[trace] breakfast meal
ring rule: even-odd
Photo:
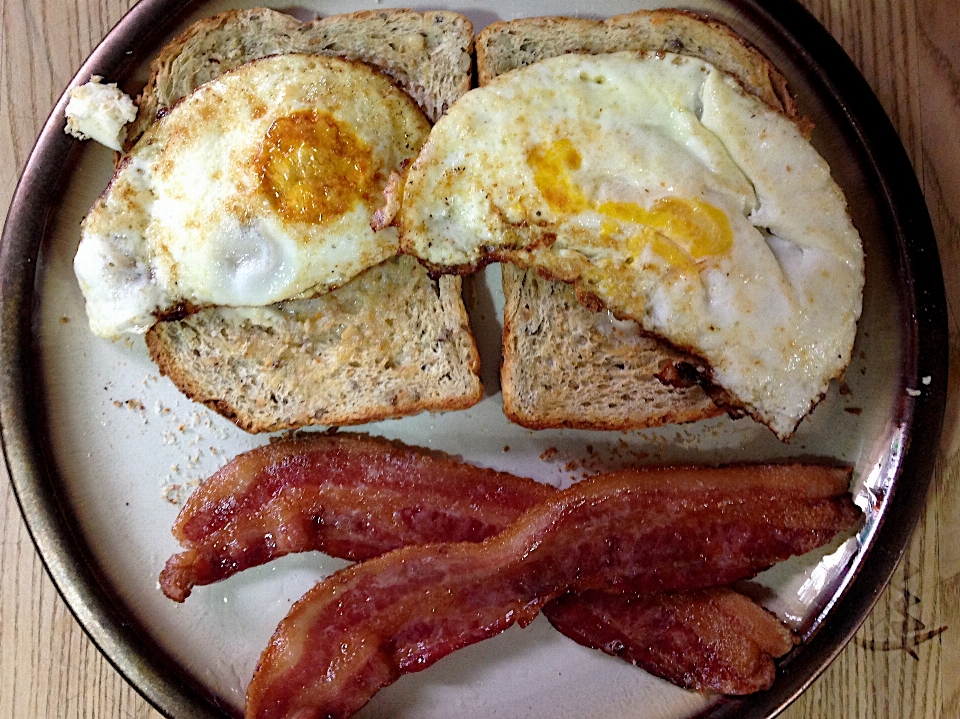
[[[786,442],[850,362],[864,285],[863,249],[845,204],[778,69],[724,25],[679,10],[641,11],[601,21],[539,18],[493,23],[476,38],[478,87],[471,90],[473,26],[459,13],[382,9],[302,22],[280,12],[260,8],[226,12],[193,25],[161,50],[125,135],[111,123],[101,132],[120,153],[111,183],[84,219],[74,265],[93,334],[106,338],[141,332],[151,359],[180,391],[253,433],[328,424],[332,432],[291,435],[235,457],[191,494],[172,529],[183,550],[168,560],[158,583],[166,597],[181,604],[198,588],[290,554],[313,551],[358,562],[323,579],[295,603],[264,651],[246,693],[246,717],[348,717],[403,674],[420,671],[452,652],[544,615],[560,633],[689,689],[738,695],[770,688],[780,659],[799,641],[779,619],[733,586],[789,558],[810,552],[853,528],[861,514],[849,496],[852,469],[822,464],[759,464],[744,456],[731,465],[645,467],[595,473],[563,489],[393,440],[335,432],[335,426],[469,407],[482,400],[479,353],[461,294],[462,276],[495,261],[503,264],[502,398],[505,417],[528,428],[636,429],[719,416],[751,416]],[[120,91],[97,82],[88,97]]]
[[[159,579],[162,590],[173,600],[183,602],[194,586],[212,583],[289,553],[315,550],[360,562],[404,546],[448,542],[480,542],[499,533],[529,510],[557,494],[558,490],[532,480],[469,465],[442,454],[374,437],[352,434],[311,434],[282,440],[240,455],[202,484],[188,500],[174,526],[174,534],[187,550],[170,558]],[[669,594],[588,592],[558,598],[543,605],[543,614],[563,633],[582,644],[611,653],[684,687],[743,695],[769,686],[775,674],[773,660],[794,646],[791,635],[772,615],[730,588]],[[796,494],[796,486],[821,488],[827,483],[845,489],[850,471],[816,466],[791,465],[727,469],[730,495],[753,490],[751,475],[763,476],[769,488],[779,484],[783,495]],[[677,472],[658,474],[656,501],[665,499],[664,488]],[[723,480],[723,471],[708,470],[713,481]],[[689,477],[698,478],[705,470],[689,470]]]

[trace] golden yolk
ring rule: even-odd
[[[533,169],[535,183],[551,207],[555,210],[572,213],[577,213],[590,208],[591,204],[582,191],[571,179],[569,171],[579,169],[583,158],[570,140],[565,138],[549,145],[541,144],[534,147],[530,152],[527,159],[529,166]]]
[[[600,236],[602,240],[607,241],[613,240],[614,236],[622,232],[621,224],[609,218],[604,218],[601,223]]]
[[[724,212],[713,206],[698,200],[678,197],[664,197],[654,202],[650,211],[634,203],[605,202],[596,208],[600,213],[615,219],[644,225],[656,229],[666,237],[680,245],[695,258],[721,254],[732,247],[732,233],[728,218]]]
[[[615,202],[598,203],[590,201],[572,179],[571,172],[580,168],[582,156],[570,140],[565,138],[552,143],[545,143],[535,146],[526,158],[534,173],[534,181],[550,207],[559,212],[574,214],[587,210],[593,210],[605,216],[601,224],[600,239],[606,243],[614,241],[614,236],[625,232],[620,222],[643,226],[641,232],[630,236],[625,244],[635,259],[647,246],[673,266],[683,271],[696,271],[695,259],[727,252],[732,247],[733,237],[728,217],[722,210],[700,200],[677,197],[666,197],[656,200],[649,210],[635,203]]]
[[[286,219],[317,224],[343,215],[373,189],[374,170],[371,151],[349,126],[340,122],[328,113],[311,110],[298,112],[277,119],[271,126],[262,143],[257,162],[261,186],[274,208]]]

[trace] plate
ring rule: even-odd
[[[464,292],[481,349],[486,397],[471,410],[439,416],[429,414],[366,426],[365,431],[459,454],[468,460],[563,486],[592,471],[632,463],[695,462],[820,457],[842,460],[855,467],[854,494],[867,519],[856,535],[761,575],[772,608],[802,631],[807,640],[784,661],[773,689],[738,701],[684,692],[612,658],[575,645],[553,632],[543,619],[457,653],[379,694],[359,717],[522,716],[768,717],[780,711],[819,674],[857,629],[891,574],[923,505],[938,442],[945,402],[947,359],[945,299],[934,237],[918,185],[898,138],[871,91],[843,52],[805,10],[794,3],[698,0],[683,6],[721,19],[768,55],[787,77],[803,112],[817,123],[813,138],[847,196],[868,257],[864,309],[851,368],[786,446],[756,423],[722,418],[689,426],[625,433],[525,430],[507,422],[501,412],[497,377],[501,300],[495,267],[472,279]],[[212,717],[236,714],[258,654],[289,607],[315,581],[345,564],[318,554],[291,556],[195,592],[184,605],[173,605],[159,591],[156,578],[166,558],[179,548],[169,533],[179,501],[194,484],[240,451],[264,443],[182,397],[151,365],[141,339],[102,341],[90,334],[71,265],[80,219],[111,177],[111,152],[62,134],[64,97],[42,132],[11,205],[0,248],[0,422],[4,455],[28,528],[59,591],[100,650],[167,717]],[[243,3],[142,0],[102,43],[73,79],[71,87],[99,73],[134,94],[145,81],[148,61],[170,37],[194,20]],[[478,30],[494,20],[529,15],[598,15],[575,1],[490,2],[414,3],[415,9],[449,8],[467,13]],[[360,9],[362,3],[333,0],[291,9],[300,19]],[[666,3],[620,1],[603,5],[604,16]]]

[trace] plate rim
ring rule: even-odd
[[[117,78],[142,57],[127,50],[169,31],[199,0],[142,0],[120,20],[77,71],[47,119],[14,191],[0,243],[0,445],[21,514],[47,573],[78,623],[113,667],[163,716],[225,717],[231,712],[200,686],[190,681],[173,661],[143,631],[104,580],[57,487],[57,475],[44,441],[46,423],[35,359],[38,353],[33,324],[38,251],[59,188],[70,173],[77,146],[61,129],[68,92],[93,74]],[[905,429],[904,448],[893,485],[870,548],[815,633],[779,670],[773,689],[745,699],[726,699],[706,712],[712,718],[758,719],[777,715],[815,681],[851,639],[890,580],[923,509],[935,462],[946,405],[946,379],[948,367],[946,299],[936,240],[920,186],[901,141],[876,96],[845,51],[797,0],[726,0],[735,10],[758,24],[775,28],[779,38],[793,46],[807,72],[839,103],[876,180],[900,255],[894,258],[905,279],[900,283],[905,361],[901,366],[902,387],[917,387],[921,375],[945,378],[924,388],[921,397],[904,397],[898,412]],[[894,511],[897,522],[884,521]]]
[[[846,123],[855,133],[881,189],[899,252],[897,270],[905,274],[900,286],[904,312],[905,362],[901,364],[901,388],[917,388],[921,377],[929,376],[943,379],[924,388],[919,398],[902,395],[898,415],[904,428],[903,452],[887,502],[868,551],[812,636],[784,663],[780,664],[774,688],[748,699],[731,699],[709,714],[710,719],[764,719],[778,715],[815,681],[852,639],[890,581],[923,510],[935,465],[946,407],[946,391],[949,362],[945,289],[935,233],[920,185],[899,135],[871,87],[842,47],[807,9],[795,0],[727,0],[743,14],[757,14],[791,44],[802,64],[844,109]],[[885,521],[894,512],[898,521]]]

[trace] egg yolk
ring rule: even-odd
[[[583,157],[570,140],[564,137],[556,142],[539,144],[528,153],[527,161],[534,173],[534,182],[549,205],[555,211],[574,214],[591,209],[606,217],[601,226],[600,239],[609,244],[617,241],[616,237],[626,233],[621,223],[641,226],[641,230],[628,236],[625,245],[635,259],[647,246],[671,265],[683,271],[697,271],[695,260],[726,252],[732,247],[733,237],[728,217],[721,209],[699,200],[680,197],[664,197],[655,201],[648,210],[636,203],[618,202],[592,203],[572,179],[571,172],[579,169]]]
[[[351,127],[339,121],[330,114],[315,110],[297,112],[277,119],[264,137],[257,160],[261,188],[279,214],[289,220],[318,224],[343,215],[371,191],[375,173],[371,150],[356,134]]]
[[[569,170],[578,170],[582,162],[582,156],[569,139],[564,138],[550,145],[536,145],[529,154],[528,163],[533,170],[535,183],[552,209],[564,212],[577,213],[590,208],[591,206],[581,189],[572,182]]]

